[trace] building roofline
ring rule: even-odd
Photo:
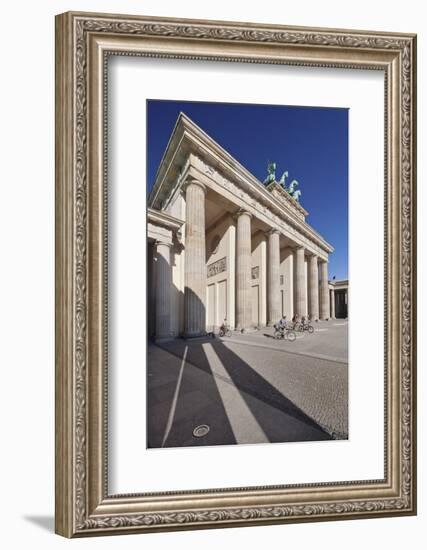
[[[184,221],[169,214],[163,211],[156,210],[149,207],[147,210],[147,220],[161,226],[174,231],[179,231],[184,223]]]
[[[339,285],[344,285],[349,283],[349,279],[348,278],[346,279],[342,279],[336,280],[338,279],[332,280],[330,280],[329,283],[330,284],[334,286]]]
[[[302,223],[310,237],[316,241],[329,253],[333,252],[334,248],[304,220],[297,219],[297,215],[276,201],[264,184],[260,181],[191,119],[185,113],[181,111],[178,116],[156,174],[155,182],[148,198],[148,205],[153,207],[164,182],[167,177],[169,168],[177,157],[180,149],[188,149],[187,154],[192,153],[203,156],[213,152],[221,161],[224,169],[232,174],[236,173],[250,184],[263,199],[267,201],[277,210],[281,212],[286,211],[291,218],[295,216],[294,223]],[[305,216],[307,212],[293,197],[289,196],[289,200],[292,206]]]

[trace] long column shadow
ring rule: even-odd
[[[169,447],[224,445],[237,444],[234,435],[204,351],[201,345],[191,343],[188,347],[187,355],[172,424],[166,440],[163,446]],[[170,387],[161,405],[156,407],[162,413],[148,420],[148,447],[153,448],[160,447],[171,405],[173,391]],[[158,346],[182,360],[187,343],[182,340],[175,340],[172,345],[164,344]],[[204,437],[198,438],[193,435],[193,429],[202,424],[208,424],[210,429]],[[148,408],[150,412],[156,404],[156,397],[151,395],[159,392],[152,387],[148,392]],[[170,350],[173,344],[174,351]],[[160,364],[155,367],[160,368]],[[176,370],[176,380],[178,375]]]
[[[329,440],[333,437],[316,422],[249,365],[220,341],[216,341],[212,344],[218,356],[231,378],[267,436],[271,442]],[[278,423],[270,407],[283,413],[291,419],[298,421],[299,425],[292,427]],[[263,408],[262,403],[270,406]]]
[[[225,445],[236,442],[227,415],[216,386],[210,366],[202,346],[203,342],[212,345],[234,385],[235,385],[270,442],[313,441],[329,440],[333,438],[322,427],[259,374],[247,363],[218,340],[209,339],[202,342],[191,342],[188,348],[187,361],[192,364],[192,376],[187,376],[178,401],[176,418],[166,446],[209,445]],[[208,417],[212,423],[210,435],[198,440],[188,436],[195,422],[203,423]],[[162,348],[182,359],[187,342],[180,340],[167,344],[162,344]],[[194,373],[196,369],[208,375],[195,380]]]

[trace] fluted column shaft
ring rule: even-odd
[[[334,289],[331,289],[330,292],[330,300],[331,318],[334,319],[335,319],[335,293]]]
[[[328,319],[330,316],[330,300],[329,296],[328,275],[328,264],[326,261],[322,261],[320,265],[320,319]]]
[[[268,233],[268,246],[267,269],[268,276],[267,287],[268,320],[268,325],[271,326],[278,321],[281,316],[281,306],[279,298],[280,290],[280,235],[277,230],[273,230]]]
[[[240,211],[237,216],[236,247],[236,325],[238,329],[245,329],[251,327],[251,316],[252,312],[251,297],[251,267],[252,263],[251,258],[251,214],[245,211]]]
[[[319,320],[319,281],[318,262],[318,258],[315,254],[309,257],[309,315],[312,320]]]
[[[170,328],[171,298],[171,268],[170,257],[172,244],[156,242],[156,281],[155,285],[156,293],[156,323],[155,336],[156,340],[162,340],[170,338],[171,334]]]
[[[306,315],[306,299],[305,276],[304,247],[300,247],[296,249],[295,256],[295,278],[294,282],[295,288],[295,304],[294,313],[298,314],[300,318]]]
[[[205,188],[203,184],[195,180],[190,180],[186,186],[186,219],[185,234],[184,297],[184,332],[187,337],[197,336],[205,333],[206,329],[206,254],[205,231]]]

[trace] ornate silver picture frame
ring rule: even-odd
[[[308,28],[246,23],[188,20],[69,12],[56,17],[56,511],[56,533],[66,537],[75,537],[157,531],[407,515],[416,514],[416,88],[416,36],[409,34]],[[106,274],[108,261],[106,241],[107,115],[107,61],[110,56],[136,56],[163,59],[188,59],[208,63],[215,61],[325,68],[363,69],[384,72],[385,259],[384,266],[385,293],[384,436],[384,478],[353,481],[199,490],[120,494],[108,493],[107,291]]]

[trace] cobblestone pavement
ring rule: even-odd
[[[235,333],[229,338],[207,338],[195,340],[176,340],[160,346],[150,344],[148,352],[148,447],[175,447],[179,446],[324,440],[348,438],[348,375],[347,354],[348,328],[347,321],[316,322],[314,334],[299,334],[295,342],[273,340],[271,328],[243,334]],[[195,437],[192,430],[201,425],[207,425],[210,431],[203,437]]]

